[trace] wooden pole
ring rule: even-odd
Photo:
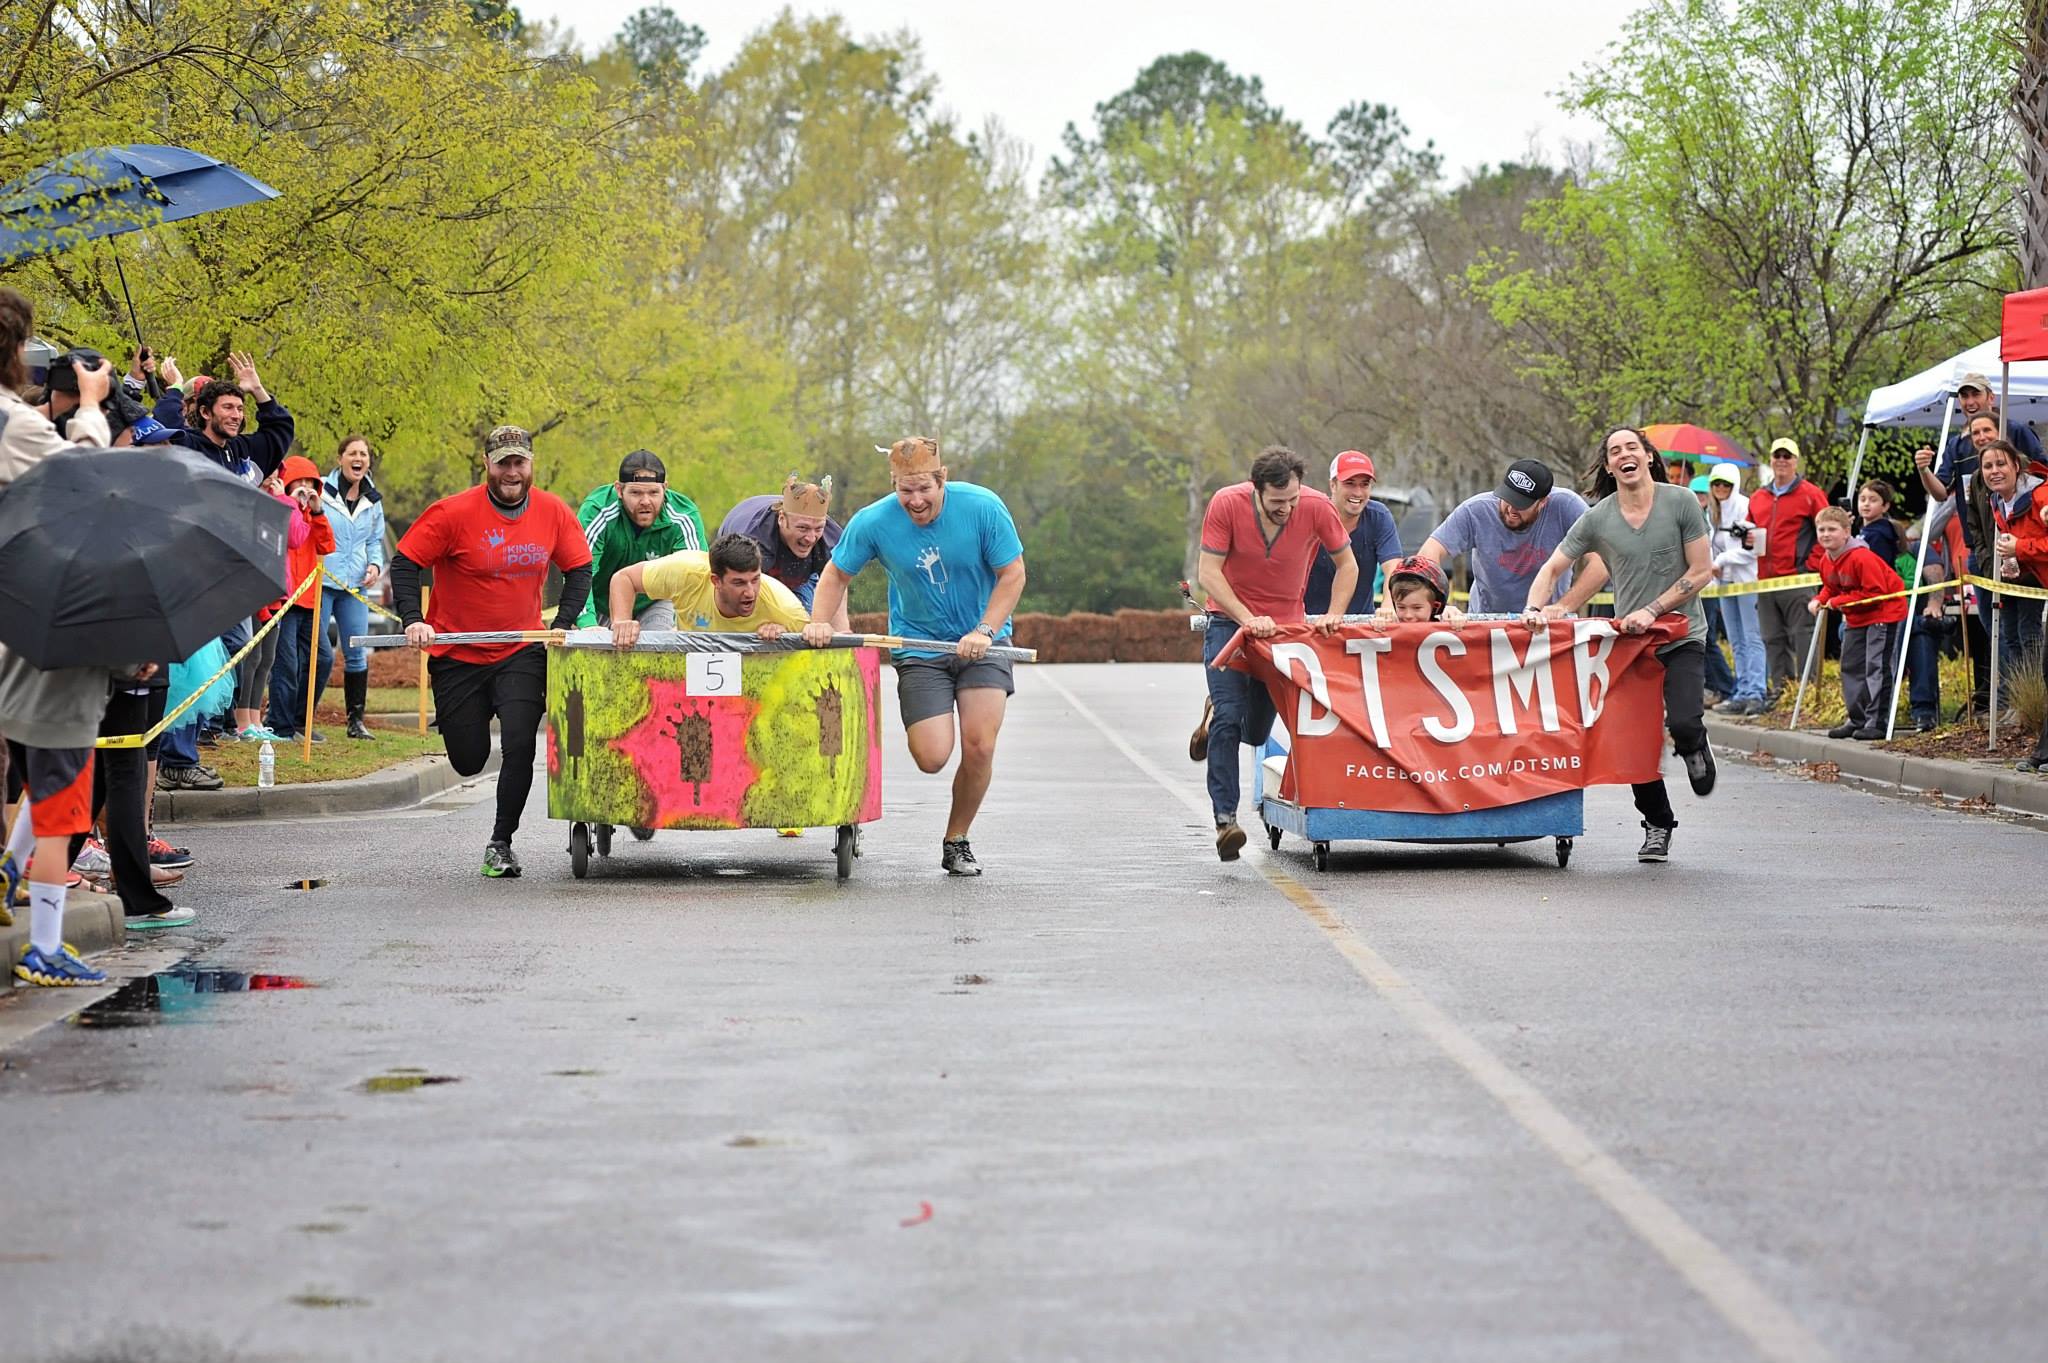
[[[302,760],[310,765],[312,757],[312,741],[316,695],[317,671],[323,632],[320,627],[322,596],[324,573],[315,572],[311,610],[312,625],[308,638],[309,659],[306,668],[305,722],[302,737]]]
[[[427,732],[428,696],[429,681],[428,668],[429,656],[425,650],[419,652],[418,693],[418,733],[423,737]],[[423,618],[430,600],[431,587],[423,587],[421,607]]]

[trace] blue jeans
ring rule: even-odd
[[[1262,746],[1270,735],[1276,716],[1271,699],[1263,683],[1244,672],[1211,669],[1208,665],[1237,632],[1238,626],[1226,617],[1213,615],[1203,642],[1204,671],[1212,707],[1209,728],[1207,767],[1207,784],[1216,818],[1234,820],[1240,797],[1240,744]]]
[[[278,649],[271,675],[266,723],[280,738],[297,735],[304,720],[306,670],[314,640],[313,616],[310,607],[292,606],[277,629]],[[323,646],[320,651],[322,663],[331,669],[332,653]]]
[[[1765,652],[1758,615],[1757,598],[1752,594],[1718,599],[1724,631],[1733,648],[1735,689],[1732,698],[1744,700],[1761,700],[1765,693],[1767,672]]]
[[[198,765],[198,744],[199,722],[194,712],[188,711],[185,717],[162,735],[158,755],[160,768],[184,768]]]
[[[1907,668],[1909,680],[1909,709],[1915,722],[1937,720],[1940,701],[1938,667],[1942,646],[1954,627],[1949,620],[1929,620],[1923,614],[1913,620],[1913,632],[1907,645]]]
[[[2008,679],[2037,668],[2043,634],[2042,606],[2040,602],[2014,597],[2012,605],[2003,609],[1999,623],[1999,651],[2002,689]]]
[[[317,670],[316,703],[325,690],[331,671],[333,645],[328,643],[328,626],[330,621],[338,621],[343,649],[345,672],[362,673],[368,670],[368,649],[347,646],[347,638],[368,632],[369,610],[363,602],[333,587],[330,582],[322,597],[321,620],[317,635],[322,645],[323,663]]]
[[[1704,657],[1704,685],[1706,690],[1715,692],[1725,698],[1733,698],[1736,693],[1736,678],[1720,648],[1720,642],[1725,634],[1720,600],[1710,599],[1702,603],[1708,630]]]

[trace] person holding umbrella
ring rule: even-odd
[[[9,758],[25,775],[26,794],[0,857],[0,911],[11,905],[26,860],[30,879],[30,940],[21,958],[10,965],[18,977],[37,986],[74,986],[104,983],[105,973],[85,963],[62,939],[72,836],[91,830],[93,746],[109,695],[109,669],[85,667],[43,671],[0,644],[0,731],[10,733]],[[12,289],[0,289],[0,490],[8,487],[40,462],[77,444],[103,447],[111,439],[101,405],[111,389],[114,374],[105,362],[77,369],[79,408],[70,424],[70,441],[18,394],[28,381],[23,351],[32,333],[32,310],[26,298]]]

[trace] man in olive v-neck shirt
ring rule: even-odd
[[[1275,446],[1262,451],[1252,463],[1249,481],[1223,488],[1212,497],[1204,517],[1198,579],[1208,598],[1209,620],[1202,651],[1211,709],[1207,737],[1207,782],[1215,817],[1217,850],[1222,861],[1236,860],[1246,839],[1235,818],[1240,795],[1240,743],[1264,745],[1276,716],[1264,685],[1246,673],[1208,666],[1241,628],[1254,637],[1271,637],[1279,626],[1304,622],[1303,596],[1317,549],[1327,550],[1336,566],[1329,599],[1334,603],[1350,602],[1359,570],[1346,531],[1328,496],[1303,486],[1304,460],[1286,448]],[[1332,630],[1342,614],[1342,605],[1315,623]]]

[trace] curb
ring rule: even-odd
[[[2048,817],[2048,779],[2014,771],[2008,766],[1918,757],[1885,750],[1852,740],[1831,740],[1818,733],[1760,728],[1710,716],[1705,721],[1713,744],[1742,753],[1765,752],[1783,761],[1834,763],[1846,775],[1909,792],[1936,790],[1947,796],[1963,799],[1981,799],[2014,812]]]
[[[501,754],[494,746],[482,770],[469,777],[457,774],[444,755],[416,758],[372,774],[350,780],[279,785],[268,788],[242,787],[212,791],[158,792],[155,798],[155,822],[161,825],[221,821],[313,817],[331,814],[402,810],[469,781],[497,772]]]
[[[67,894],[62,938],[83,956],[121,945],[126,939],[125,917],[118,898],[81,889]],[[11,968],[29,941],[28,911],[24,906],[13,909],[14,926],[0,928],[0,950],[4,950],[4,973],[0,973],[0,994],[17,984]]]

